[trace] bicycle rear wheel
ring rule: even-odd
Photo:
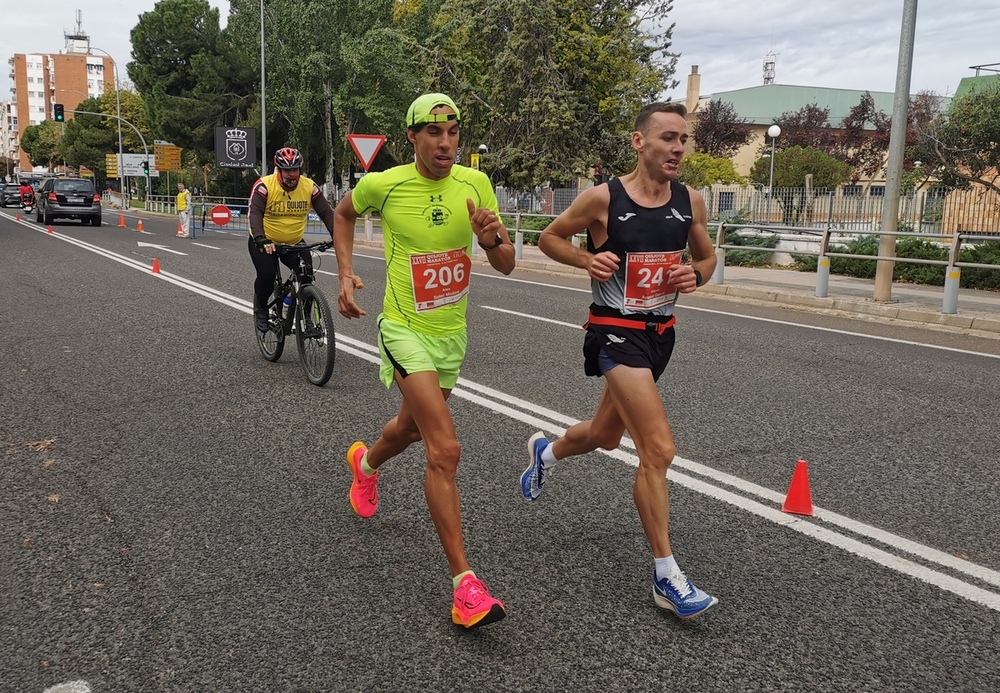
[[[281,286],[276,284],[276,288],[271,301],[268,305],[268,330],[264,332],[257,330],[256,323],[254,329],[259,349],[265,359],[272,362],[276,361],[281,357],[284,348],[285,336],[280,313],[280,308],[282,304],[283,296],[279,296]]]
[[[300,360],[307,377],[312,383],[321,386],[329,380],[334,369],[336,345],[335,331],[332,312],[324,295],[316,286],[310,284],[301,288],[299,298],[301,309],[301,322],[297,325],[296,336]]]

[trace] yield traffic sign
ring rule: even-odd
[[[361,162],[365,172],[369,169],[382,145],[387,138],[383,135],[348,134],[347,137],[355,153]]]

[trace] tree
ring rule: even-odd
[[[941,115],[919,129],[917,145],[910,151],[910,156],[919,159],[929,171],[934,171],[947,187],[966,188],[977,185],[999,192],[998,173],[1000,166],[1000,82],[993,85],[972,90],[952,102],[947,113]]]
[[[796,146],[777,152],[774,161],[774,188],[778,189],[777,199],[783,210],[783,224],[794,225],[798,222],[809,201],[805,188],[807,175],[812,175],[812,188],[824,188],[832,190],[850,180],[851,170],[850,166],[825,153],[812,149]],[[755,162],[751,170],[750,177],[753,182],[761,186],[767,186],[770,180],[771,163],[769,157],[762,157]]]
[[[20,148],[28,154],[32,166],[45,166],[51,171],[55,163],[59,158],[59,144],[62,134],[62,125],[48,119],[39,124],[28,126],[23,132],[20,138]]]
[[[117,151],[117,128],[111,129],[107,127],[107,119],[100,116],[78,113],[72,121],[66,123],[65,130],[60,142],[59,150],[66,163],[77,168],[85,166],[95,171],[101,179],[106,177],[105,154]],[[102,113],[101,99],[91,98],[80,103],[76,110]],[[112,123],[117,122],[110,118]]]
[[[301,149],[308,173],[321,181],[336,182],[354,156],[345,136],[352,133],[385,134],[388,138],[373,168],[408,160],[404,118],[406,107],[423,86],[418,75],[420,64],[413,38],[403,29],[410,26],[413,12],[424,18],[437,7],[435,2],[429,10],[422,2],[398,3],[393,0],[328,0],[320,3],[303,0],[282,0],[268,3],[265,12],[265,43],[267,86],[268,143],[285,144]],[[260,27],[258,0],[232,0],[230,17],[225,33],[242,63],[258,66]],[[249,122],[260,123],[260,103],[255,83],[250,95]]]
[[[678,179],[682,182],[696,189],[703,189],[716,183],[745,185],[746,179],[736,172],[733,162],[729,158],[714,157],[704,152],[697,152],[685,156],[682,160],[680,165]]]
[[[748,121],[740,118],[732,103],[712,100],[698,113],[695,125],[691,133],[696,143],[696,151],[705,153],[713,157],[731,157],[750,140],[752,129]]]
[[[505,4],[486,0],[445,0],[433,23],[441,29],[419,48],[440,89],[450,92],[469,113],[471,141],[462,141],[467,152],[480,136],[490,147],[489,165],[494,178],[516,189],[527,190],[546,183],[567,184],[588,173],[592,162],[600,159],[606,171],[620,175],[635,164],[629,141],[635,116],[642,105],[677,84],[672,78],[677,57],[669,52],[673,26],[653,32],[644,20],[664,17],[671,9],[671,0],[550,0],[511,0]]]
[[[884,167],[889,146],[891,123],[891,118],[884,112],[876,108],[874,99],[867,90],[862,95],[859,104],[853,107],[840,124],[841,131],[837,158],[851,166],[853,170],[853,181],[863,177],[871,179],[879,173]]]
[[[128,63],[127,71],[144,101],[151,129],[157,137],[169,140],[181,147],[201,152],[204,159],[214,150],[214,126],[238,123],[239,106],[245,98],[245,89],[240,89],[239,77],[246,74],[245,63],[233,60],[225,42],[220,39],[219,11],[211,7],[206,0],[159,0],[152,11],[141,14],[138,22],[131,32],[133,62]]]
[[[785,112],[774,121],[781,129],[781,134],[775,141],[776,151],[797,147],[818,150],[833,155],[837,146],[837,134],[832,130],[828,121],[830,108],[821,108],[815,103],[803,107],[793,112]],[[761,155],[770,149],[770,143],[765,141],[760,150]]]

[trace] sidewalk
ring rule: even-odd
[[[699,288],[699,292],[735,300],[750,300],[774,303],[802,310],[831,310],[865,315],[869,318],[884,318],[991,333],[1000,339],[1000,292],[960,289],[957,314],[942,314],[944,287],[901,283],[893,283],[890,302],[874,301],[874,281],[830,274],[827,298],[815,297],[816,273],[783,269],[767,269],[725,266],[723,284],[709,283]],[[587,277],[584,271],[554,262],[534,246],[524,245],[517,268],[554,274]],[[381,233],[376,230],[373,241],[366,241],[363,230],[355,236],[356,246],[382,247]],[[475,248],[473,263],[488,264],[484,251]]]

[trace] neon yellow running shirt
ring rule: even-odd
[[[499,207],[490,181],[484,173],[455,164],[447,178],[436,182],[418,174],[415,162],[363,176],[351,194],[355,211],[360,215],[372,210],[379,212],[381,216],[387,272],[387,281],[383,309],[384,317],[430,335],[444,336],[460,333],[466,329],[467,294],[471,270],[470,252],[473,234],[466,201],[471,198],[476,208],[485,207],[499,215]]]

